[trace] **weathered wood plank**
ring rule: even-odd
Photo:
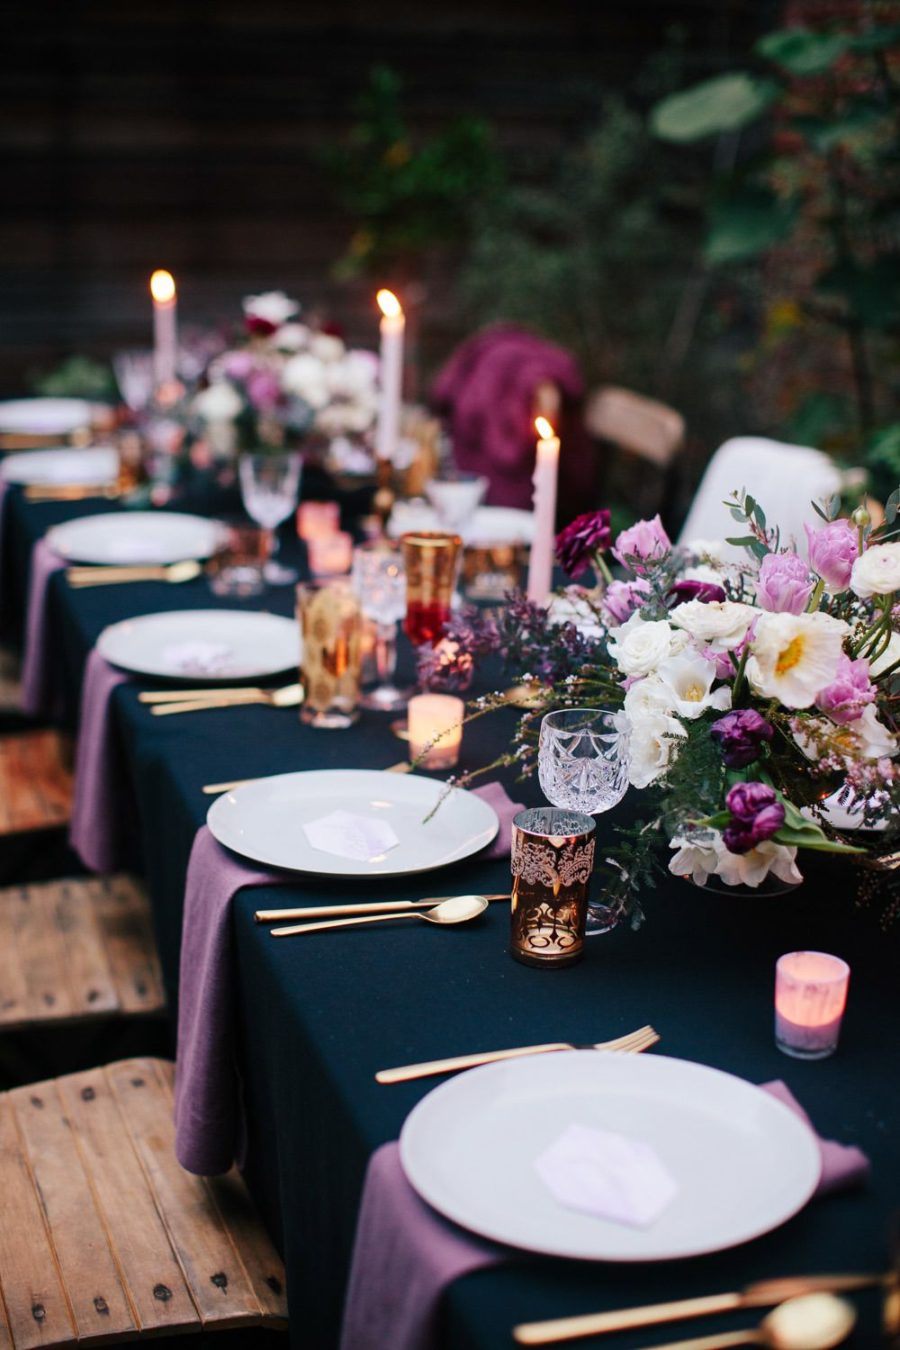
[[[72,775],[70,767],[70,751],[68,739],[52,729],[0,737],[0,834],[19,833],[62,825],[70,818],[72,799]]]
[[[104,1072],[98,1069],[58,1079],[61,1100],[77,1136],[80,1152],[100,1212],[140,1329],[145,1332],[199,1329],[198,1314],[148,1188],[144,1172],[132,1146],[126,1123],[118,1108]]]
[[[64,954],[51,937],[54,928],[52,883],[0,891],[0,906],[5,912],[10,931],[10,946],[0,953],[0,968],[13,985],[18,978],[24,987],[21,1006],[13,1005],[0,1014],[0,1023],[44,1021],[70,1017],[75,1011],[66,975]]]
[[[128,1014],[156,1011],[165,1006],[165,995],[153,929],[150,907],[145,894],[134,880],[126,876],[107,877],[90,882],[94,910],[122,1012]]]
[[[89,887],[79,880],[62,880],[48,888],[52,903],[54,927],[48,934],[48,942],[55,943],[63,958],[63,972],[70,989],[73,1010],[76,1015],[90,1016],[113,1012],[120,1007],[119,998],[95,912]]]
[[[9,1095],[33,1177],[40,1196],[46,1222],[79,1340],[119,1336],[136,1331],[136,1324],[111,1253],[105,1226],[96,1208],[70,1122],[64,1110],[54,1081],[13,1090]]]
[[[0,710],[18,710],[21,702],[20,661],[15,653],[4,647],[0,647]]]
[[[157,1207],[205,1328],[262,1322],[263,1311],[205,1181],[181,1168],[175,1156],[172,1099],[152,1060],[132,1060],[110,1066],[105,1070],[131,1135],[132,1142],[144,1168]]]
[[[15,1350],[34,1350],[72,1342],[74,1332],[61,1278],[46,1233],[42,1208],[23,1149],[12,1104],[8,1098],[0,1096],[0,1175],[3,1187],[3,1218],[0,1224],[0,1286]]]
[[[21,917],[20,911],[28,903],[26,887],[0,889],[0,1026],[10,1023],[19,1023],[24,1019],[27,996],[26,983],[18,948],[18,927]]]

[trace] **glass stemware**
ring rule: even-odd
[[[375,660],[378,682],[375,687],[362,693],[361,706],[378,711],[393,711],[406,707],[410,691],[398,688],[394,683],[397,659],[396,636],[398,621],[406,614],[406,576],[399,551],[381,541],[360,546],[354,551],[352,576],[354,588],[364,615],[376,625]]]
[[[297,572],[278,563],[274,557],[278,549],[277,527],[290,516],[297,506],[302,466],[301,455],[293,453],[261,453],[242,454],[239,464],[241,492],[245,510],[256,523],[272,533],[273,543],[270,557],[264,568],[265,579],[272,585],[286,585],[297,581]]]
[[[577,708],[562,710],[546,715],[542,720],[539,737],[538,766],[539,780],[545,796],[554,806],[597,816],[617,805],[627,792],[629,763],[627,733],[621,729],[619,715],[611,710]],[[586,933],[591,936],[616,926],[619,916],[612,907],[591,901],[588,906]]]

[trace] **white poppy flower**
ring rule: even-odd
[[[770,839],[744,854],[735,854],[726,849],[719,832],[710,830],[698,839],[677,836],[670,841],[670,848],[677,850],[669,863],[669,871],[675,875],[690,879],[701,886],[706,884],[710,876],[718,876],[726,885],[734,886],[742,884],[757,888],[770,871],[783,882],[796,884],[804,880],[795,863],[797,849],[779,844]]]
[[[684,647],[686,640],[682,634],[675,633],[667,621],[645,621],[635,612],[622,627],[610,630],[609,652],[622,672],[629,676],[644,676],[654,670],[660,662]]]
[[[672,708],[680,717],[690,720],[697,718],[709,707],[724,711],[731,707],[731,688],[724,684],[712,692],[712,685],[717,675],[716,665],[703,657],[700,653],[687,651],[661,662],[657,671],[659,679],[671,692]]]
[[[651,713],[631,723],[629,746],[629,782],[634,787],[645,788],[658,779],[665,771],[674,753],[677,753],[677,740],[686,737],[686,731],[677,719],[660,713]]]
[[[875,544],[864,551],[853,563],[850,581],[850,588],[859,598],[869,598],[875,595],[888,595],[900,589],[900,541],[881,544]]]
[[[746,670],[752,689],[763,697],[776,698],[787,708],[805,708],[812,705],[817,694],[835,679],[845,637],[849,631],[847,624],[821,612],[798,615],[762,612],[758,621]]]
[[[706,603],[693,599],[677,606],[670,616],[672,623],[700,642],[718,652],[730,650],[738,647],[746,636],[751,624],[760,612],[752,606],[738,602],[728,601],[714,601]]]

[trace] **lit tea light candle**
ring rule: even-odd
[[[353,539],[348,532],[336,531],[332,533],[305,539],[310,570],[314,576],[335,576],[348,573],[352,565]]]
[[[376,440],[376,454],[379,460],[392,461],[397,452],[402,394],[405,317],[398,299],[389,289],[380,289],[375,298],[382,313],[380,324],[380,394]]]
[[[302,501],[298,507],[296,519],[298,536],[305,541],[315,538],[324,538],[340,531],[340,506],[336,501]]]
[[[534,419],[539,438],[537,444],[535,469],[533,479],[534,491],[533,498],[534,528],[530,556],[527,587],[527,598],[537,604],[545,604],[551,592],[554,556],[557,483],[560,443],[551,424],[543,416]]]
[[[784,954],[776,962],[775,1017],[775,1035],[777,1047],[790,1056],[803,1059],[819,1059],[830,1055],[836,1048],[846,1001],[850,969],[846,962],[835,956],[819,952],[807,951]]]
[[[150,277],[150,289],[153,305],[154,327],[154,372],[156,385],[161,386],[175,380],[177,375],[177,300],[175,283],[171,273],[163,269],[156,269]]]
[[[408,705],[408,728],[410,759],[428,769],[441,769],[453,767],[458,760],[462,737],[462,726],[465,710],[463,700],[450,695],[424,693],[411,698]]]

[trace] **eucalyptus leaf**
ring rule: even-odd
[[[781,201],[768,191],[745,189],[714,203],[710,213],[709,227],[704,247],[704,255],[708,263],[715,265],[727,264],[751,258],[787,238],[796,224],[799,209],[791,203]]]
[[[756,43],[755,50],[757,54],[771,61],[792,75],[801,76],[818,74],[828,70],[847,49],[850,35],[840,33],[826,34],[799,27],[768,33]]]
[[[650,125],[652,132],[661,139],[679,143],[687,143],[724,132],[739,130],[763,115],[781,92],[781,85],[775,79],[755,77],[745,73],[733,73],[712,78],[687,90],[672,94],[658,103],[651,112]]]
[[[730,537],[726,538],[726,542],[737,547],[750,547],[758,542],[753,535],[738,537]]]

